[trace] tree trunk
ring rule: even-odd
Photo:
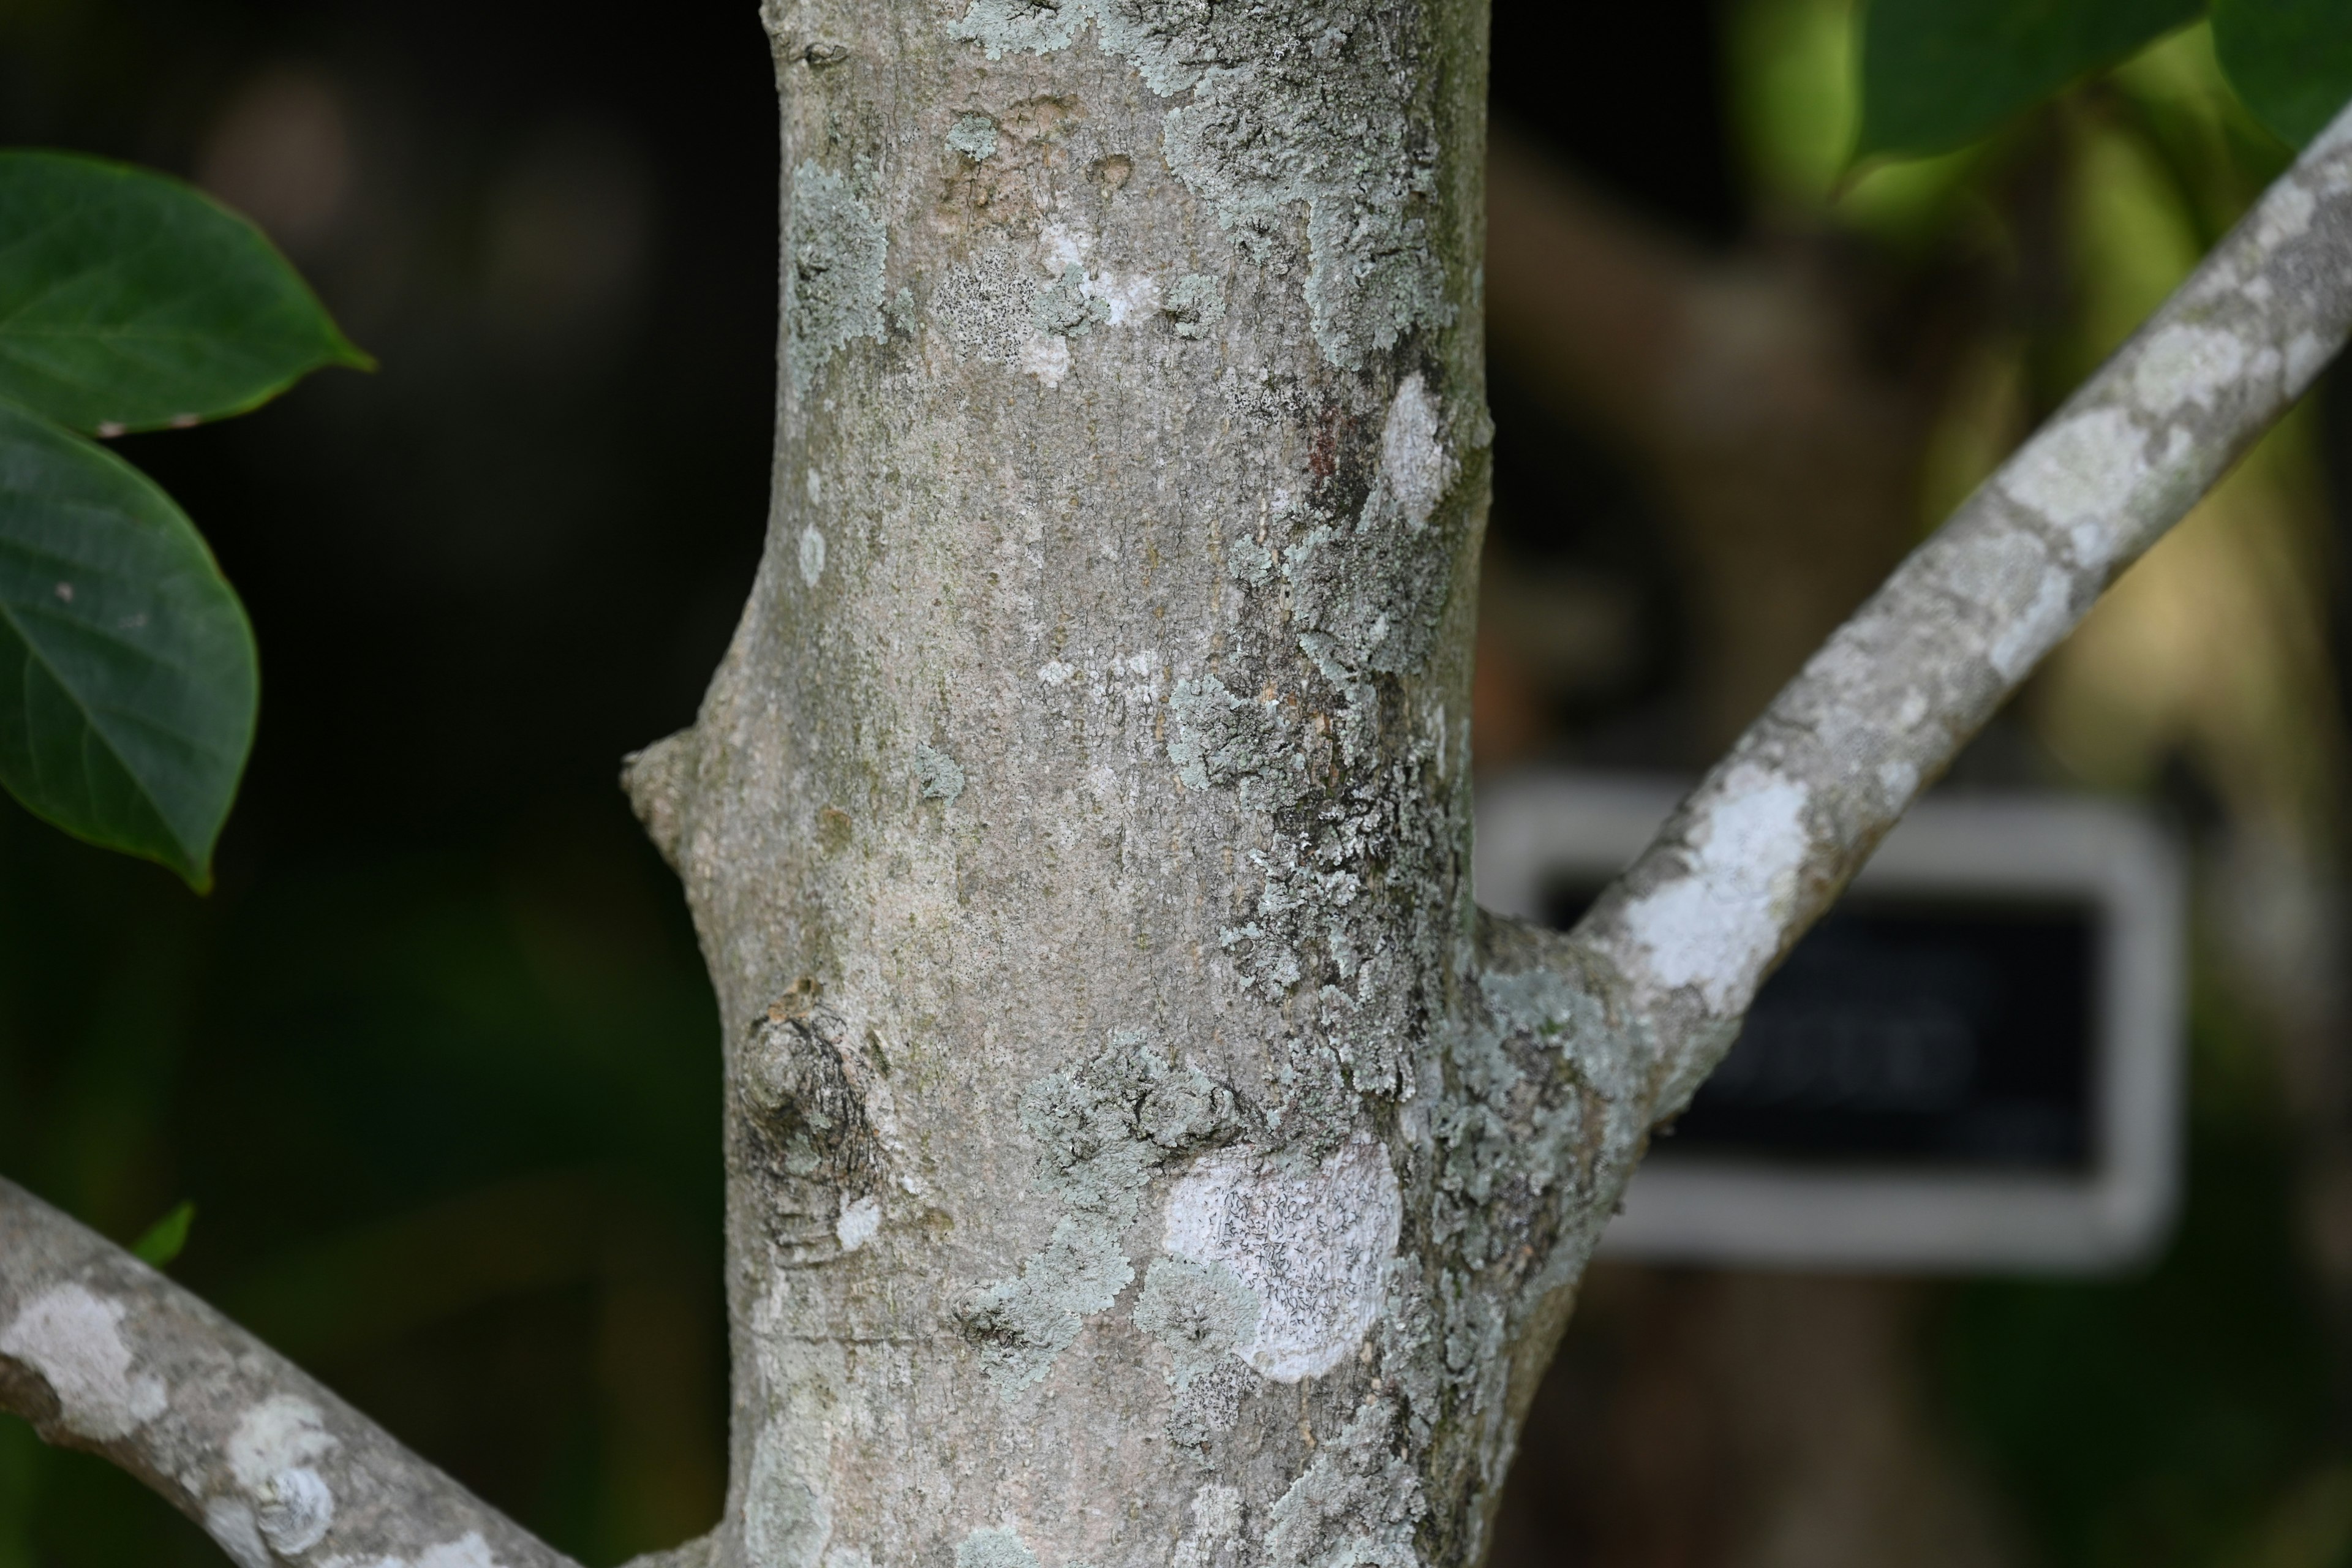
[[[1252,1562],[1467,1562],[1477,1556],[1516,1424],[1643,1117],[1615,1086],[1582,1086],[1481,1026],[1468,867],[1468,651],[1487,460],[1478,293],[1485,16],[1468,0],[1196,8],[980,0],[961,18],[919,6],[771,9],[784,106],[784,368],[768,551],[748,610],[696,727],[635,762],[631,788],[685,879],[728,1020],[730,1257],[738,1375],[727,1563]]]

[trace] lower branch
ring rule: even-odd
[[[2177,522],[2306,388],[2352,331],[2352,111],[2347,111],[2283,175],[2164,307],[1839,630],[1717,766],[1634,865],[1598,901],[1561,946],[1614,973],[1612,998],[1641,1021],[1654,1119],[1675,1114],[1727,1047],[1762,979],[1835,898],[1889,827],[2124,570]]]
[[[375,1426],[306,1374],[170,1280],[11,1184],[0,1180],[0,1410],[29,1418],[46,1440],[101,1455],[129,1471],[200,1524],[241,1568],[299,1563],[321,1568],[570,1568],[570,1560],[543,1545]]]

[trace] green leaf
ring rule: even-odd
[[[244,611],[190,521],[161,489],[110,452],[15,406],[0,403],[0,784],[37,815],[89,841],[161,861],[202,890],[210,885],[209,855],[233,798],[254,731],[258,684],[255,644]]]
[[[1862,127],[1856,158],[1888,153],[1927,154],[1957,149],[2076,79],[2126,58],[2153,38],[2195,20],[2204,0],[1872,0],[1864,23],[1862,48]]]
[[[159,1269],[166,1267],[177,1258],[185,1247],[195,1211],[194,1201],[184,1201],[169,1212],[131,1246],[130,1252],[142,1261]]]
[[[347,342],[300,278],[253,226],[185,184],[149,172],[75,154],[0,151],[0,395],[85,433],[111,434],[219,417],[252,409],[313,369],[334,363],[363,368],[373,363]]]
[[[2318,134],[2352,97],[2352,10],[2341,0],[2213,0],[2212,25],[2215,50],[2225,75],[2255,118],[2290,144],[2302,147]]]

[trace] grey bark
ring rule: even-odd
[[[1144,0],[771,1],[786,168],[778,440],[768,547],[741,623],[694,727],[631,760],[631,795],[686,885],[723,1013],[734,1395],[730,1497],[718,1531],[677,1558],[720,1568],[1459,1566],[1478,1558],[1520,1417],[1569,1311],[1580,1272],[1645,1140],[1719,1056],[1759,977],[1911,797],[2084,606],[2308,381],[2352,318],[2352,140],[2338,127],[2149,329],[1814,661],[1595,916],[1566,939],[1486,919],[1470,902],[1467,675],[1490,428],[1481,401],[1479,258],[1485,20],[1478,0],[1307,0],[1260,9]],[[142,1339],[106,1362],[141,1393],[124,1442],[178,1421],[173,1365],[234,1331],[189,1313],[184,1352]],[[22,1264],[10,1249],[0,1399],[37,1403],[65,1376],[23,1349]],[[109,1321],[136,1279],[87,1261],[79,1286]],[[333,1534],[276,1555],[308,1564],[347,1552]],[[493,1543],[498,1564],[548,1561]]]
[[[5,1180],[0,1180],[0,1408],[31,1419],[44,1439],[102,1455],[141,1479],[205,1529],[240,1568],[303,1562],[322,1568],[568,1568],[568,1563],[409,1452],[320,1385],[186,1291]]]

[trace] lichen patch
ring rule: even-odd
[[[1170,1255],[1199,1264],[1220,1266],[1258,1300],[1255,1331],[1234,1352],[1269,1380],[1292,1383],[1328,1373],[1353,1352],[1380,1315],[1384,1271],[1399,1239],[1402,1197],[1384,1144],[1367,1139],[1347,1143],[1316,1165],[1299,1171],[1255,1149],[1237,1148],[1204,1157],[1176,1184],[1168,1199],[1163,1244]]]
[[[2186,404],[2210,407],[2218,394],[2237,381],[2247,364],[2246,346],[2235,332],[2177,322],[2159,331],[2143,346],[2133,372],[2134,391],[2142,408],[2158,416],[2168,416]]]
[[[882,311],[887,240],[884,226],[843,177],[812,162],[804,162],[793,172],[786,247],[789,264],[784,279],[787,365],[795,390],[805,392],[824,360],[856,338],[885,339]]]
[[[1001,1528],[982,1528],[972,1531],[957,1546],[955,1555],[956,1568],[1040,1568],[1039,1560],[1016,1531]]]
[[[1429,237],[1437,154],[1428,79],[1420,60],[1418,8],[1395,9],[1370,0],[1306,0],[1275,13],[1257,7],[1201,5],[1195,0],[975,0],[947,29],[997,59],[1009,52],[1045,53],[1070,47],[1091,20],[1100,49],[1130,64],[1157,96],[1190,98],[1163,116],[1162,152],[1173,171],[1244,249],[1264,257],[1285,246],[1303,208],[1309,261],[1303,288],[1318,344],[1330,363],[1350,369],[1421,325],[1449,323],[1454,314]]]
[[[1393,397],[1382,428],[1381,477],[1411,530],[1423,528],[1456,478],[1457,467],[1444,440],[1443,416],[1421,375],[1417,372],[1406,377]]]
[[[1107,1310],[1135,1275],[1120,1240],[1139,1212],[1140,1197],[1151,1175],[1166,1158],[1233,1135],[1242,1121],[1233,1093],[1193,1067],[1175,1065],[1145,1046],[1139,1036],[1121,1031],[1100,1055],[1068,1072],[1045,1074],[1024,1098],[1022,1121],[1039,1147],[1039,1185],[1061,1198],[1066,1208],[1045,1247],[1023,1261],[1019,1273],[969,1292],[955,1312],[960,1331],[979,1350],[986,1370],[1007,1398],[1042,1379],[1078,1334],[1086,1319]]]
[[[163,1412],[167,1404],[167,1387],[160,1377],[131,1373],[133,1356],[120,1330],[128,1311],[122,1302],[96,1294],[79,1283],[52,1287],[27,1303],[0,1337],[0,1352],[29,1364],[47,1382],[58,1403],[63,1425],[76,1435],[93,1441],[110,1441],[126,1436]]]
[[[1623,935],[1635,951],[1633,968],[1663,990],[1692,987],[1716,1015],[1743,1008],[1778,947],[1809,846],[1804,814],[1811,796],[1804,784],[1754,763],[1741,763],[1731,771],[1687,831],[1685,870],[1633,900],[1623,911]]]
[[[2126,510],[2149,469],[2143,453],[2145,433],[2124,409],[2102,406],[2073,416],[2036,436],[2012,461],[2000,486],[2010,497],[2065,531],[2078,564],[2087,570],[2102,569],[2114,546],[2108,531],[2111,521]]]
[[[950,754],[919,742],[915,748],[915,778],[922,797],[952,805],[966,787],[966,773]]]

